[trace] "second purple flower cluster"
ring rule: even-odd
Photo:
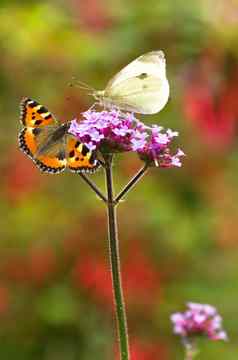
[[[126,151],[133,151],[137,153],[140,158],[151,165],[155,165],[161,167],[181,167],[181,157],[185,155],[182,150],[178,149],[173,153],[170,148],[173,138],[179,134],[169,129],[165,131],[162,127],[155,125],[147,126],[142,122],[135,118],[133,114],[129,113],[125,114],[115,109],[98,112],[93,110],[89,110],[83,113],[83,121],[72,120],[69,132],[73,134],[91,150],[97,150],[103,152],[106,148],[113,152]]]
[[[183,337],[186,338],[198,335],[203,335],[207,336],[210,340],[227,340],[227,336],[226,332],[222,329],[222,318],[218,313],[215,307],[207,304],[202,304],[189,302],[187,305],[187,310],[182,313],[176,313],[172,314],[171,319],[174,326],[174,333]]]

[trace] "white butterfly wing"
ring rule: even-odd
[[[168,100],[169,92],[169,85],[167,81],[153,76],[149,76],[143,77],[143,75],[139,75],[138,77],[132,77],[119,83],[111,88],[109,97],[112,104],[118,107],[123,110],[145,114],[153,114],[158,112],[164,107]],[[106,92],[105,94],[106,98],[107,96]]]
[[[144,114],[151,114],[156,113],[162,109],[168,101],[169,93],[169,85],[166,76],[166,66],[164,54],[162,51],[153,51],[139,57],[125,67],[109,81],[104,93],[105,99],[109,99],[113,105],[117,106],[123,110],[136,112]]]

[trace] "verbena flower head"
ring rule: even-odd
[[[78,124],[77,120],[72,120],[69,132],[73,134],[91,150],[98,150],[102,152],[106,151],[110,152],[127,151],[132,151],[137,153],[141,159],[151,165],[155,164],[161,167],[181,167],[181,158],[185,154],[179,149],[172,153],[171,146],[171,141],[179,134],[169,129],[165,131],[162,127],[155,125],[151,127],[146,125],[142,122],[135,118],[133,114],[129,113],[125,114],[116,109],[111,110],[98,112],[94,110],[89,110],[83,113],[83,119]]]
[[[187,305],[187,310],[182,313],[175,313],[171,315],[171,320],[173,324],[174,328],[174,333],[184,338],[193,337],[197,335],[203,335],[207,336],[210,340],[227,340],[227,336],[226,332],[222,329],[222,318],[218,313],[215,307],[207,304],[201,304],[189,302]]]

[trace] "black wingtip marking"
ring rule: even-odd
[[[38,115],[39,114],[47,113],[48,111],[48,109],[43,106],[41,106],[37,111]]]
[[[39,105],[39,103],[34,100],[29,99],[27,102],[27,105],[32,108],[33,108]]]
[[[26,97],[22,98],[22,99],[20,103],[20,122],[24,125],[25,125],[26,109],[27,105],[33,108],[34,107],[40,104],[37,103],[37,102],[27,97]]]
[[[21,104],[24,105],[28,102],[33,101],[31,98],[27,97],[23,97],[21,101]]]

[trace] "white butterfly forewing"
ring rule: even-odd
[[[149,75],[153,75],[157,77],[165,77],[165,59],[163,51],[154,51],[146,54],[142,55],[130,63],[114,76],[109,82],[105,90],[108,90],[117,84],[128,79],[132,77],[136,77],[142,73],[148,73]]]
[[[169,85],[166,76],[166,66],[164,54],[162,51],[153,51],[139,57],[129,64],[111,79],[107,85],[105,91],[101,92],[100,102],[105,106],[116,106],[123,110],[146,114],[153,114],[159,112],[164,107],[168,100],[169,94]]]

